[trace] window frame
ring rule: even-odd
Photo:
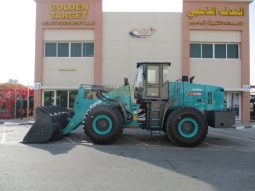
[[[225,43],[214,43],[214,49],[213,47],[214,53],[214,59],[227,59],[227,44]],[[225,45],[225,58],[216,58],[216,49],[215,45]]]
[[[58,49],[58,45],[57,44],[59,43],[55,42],[45,42],[44,45],[44,57],[47,58],[56,58],[57,56]],[[56,53],[55,51],[55,56],[46,56],[46,48],[47,44],[56,44],[56,51],[55,49]]]
[[[201,43],[201,59],[213,59],[214,57],[214,44],[212,43]],[[212,45],[212,57],[203,57],[203,45]]]
[[[69,58],[70,56],[70,42],[66,42],[65,41],[61,42],[57,42],[57,57],[60,58]],[[59,56],[59,44],[68,44],[68,55],[66,56]]]
[[[201,53],[200,57],[191,57],[191,50],[189,50],[189,59],[194,59],[192,60],[199,59],[215,59],[220,60],[218,59],[227,60],[240,60],[241,55],[240,54],[240,43],[230,43],[214,42],[215,43],[209,42],[190,42],[189,45],[194,44],[200,44],[201,48]],[[226,58],[216,58],[215,55],[215,45],[219,45],[217,44],[224,44],[226,47]],[[212,49],[213,52],[212,53],[213,57],[211,58],[203,58],[203,44],[212,44],[213,48]],[[237,45],[237,50],[238,48],[237,53],[238,53],[237,58],[228,58],[228,53],[227,55],[228,49],[228,45]],[[191,48],[191,46],[188,47]]]
[[[95,56],[95,42],[93,41],[45,41],[44,44],[44,58],[94,58]],[[46,47],[47,43],[55,43],[56,45],[56,55],[54,56],[46,56]],[[67,43],[68,45],[68,56],[62,56],[60,57],[58,53],[59,49],[59,44],[62,43]],[[81,56],[72,56],[72,44],[77,44],[75,43],[80,44],[81,44]],[[91,56],[85,56],[84,51],[84,44],[88,44],[86,43],[91,44],[93,44],[93,55]]]
[[[86,41],[88,42],[83,42],[82,45],[82,57],[87,58],[93,58],[95,55],[95,43],[90,41]],[[93,44],[93,56],[85,56],[86,51],[85,53],[84,51],[84,45],[86,44]]]
[[[190,58],[195,59],[201,59],[202,57],[202,43],[199,43],[194,42],[190,43],[190,46],[189,46],[191,49],[191,44],[195,44],[193,45],[197,44],[195,45],[200,45],[200,57],[191,57],[191,50],[189,51],[190,55]]]
[[[237,55],[238,53],[237,58],[228,58],[228,48],[227,48],[226,53],[226,55],[227,59],[232,60],[240,59],[240,47],[238,43],[226,43],[226,47],[229,47],[227,46],[230,45],[237,45]]]
[[[82,52],[83,54],[82,50],[83,52],[83,43],[79,42],[70,42],[70,57],[73,58],[79,58],[83,57]],[[72,44],[80,44],[81,45],[80,50],[80,56],[72,56]]]

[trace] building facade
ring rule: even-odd
[[[183,13],[166,13],[102,12],[102,0],[36,0],[37,8],[36,27],[35,84],[37,88],[35,92],[35,106],[59,104],[68,108],[73,108],[74,98],[79,84],[99,84],[116,86],[122,84],[124,77],[128,77],[132,85],[136,75],[136,62],[148,61],[169,62],[173,63],[169,69],[169,81],[180,79],[183,75],[190,76],[195,76],[194,82],[222,86],[226,91],[225,95],[226,107],[236,111],[236,119],[245,122],[249,121],[249,92],[245,91],[245,86],[250,84],[249,79],[249,5],[252,0],[227,0],[223,1],[215,0],[183,0]]]

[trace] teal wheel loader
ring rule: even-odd
[[[183,76],[182,79],[171,82],[168,81],[168,70],[171,63],[163,62],[143,62],[137,64],[137,74],[132,92],[127,78],[125,78],[123,86],[113,89],[98,85],[80,85],[75,102],[74,109],[72,112],[60,106],[40,107],[36,108],[36,121],[23,139],[23,143],[44,143],[58,139],[82,125],[84,132],[91,142],[98,144],[113,144],[122,134],[124,128],[139,128],[151,131],[151,134],[164,132],[172,143],[179,146],[190,147],[198,145],[206,138],[208,131],[208,126],[215,127],[232,127],[235,121],[235,114],[225,110],[224,103],[224,89],[220,87],[193,83],[194,77]],[[133,91],[133,96],[130,95]]]

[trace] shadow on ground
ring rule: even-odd
[[[75,147],[80,146],[92,149],[104,153],[120,157],[138,160],[153,165],[172,171],[188,176],[207,183],[214,186],[218,190],[226,190],[237,191],[241,190],[250,191],[254,190],[255,183],[255,177],[254,173],[255,169],[254,160],[255,162],[255,156],[254,152],[246,152],[239,149],[249,143],[237,142],[230,138],[217,136],[209,133],[208,137],[204,143],[197,147],[191,148],[183,148],[172,145],[164,134],[155,137],[151,137],[149,132],[133,130],[125,131],[123,136],[113,145],[94,145],[89,143],[82,131],[78,129],[69,135],[60,140],[45,144],[28,144],[28,146],[47,151],[54,155],[67,153]]]

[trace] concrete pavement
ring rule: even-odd
[[[172,145],[164,134],[152,138],[149,131],[134,129],[125,129],[122,137],[114,145],[94,145],[88,142],[81,127],[74,131],[69,135],[64,137],[60,140],[43,144],[25,144],[19,143],[32,125],[16,125],[9,122],[8,125],[0,125],[0,191],[35,191],[77,191],[81,190],[96,191],[150,191],[154,190],[195,191],[254,191],[255,185],[255,128],[239,130],[234,128],[228,129],[216,129],[210,128],[207,139],[198,147],[190,148],[183,148]]]

